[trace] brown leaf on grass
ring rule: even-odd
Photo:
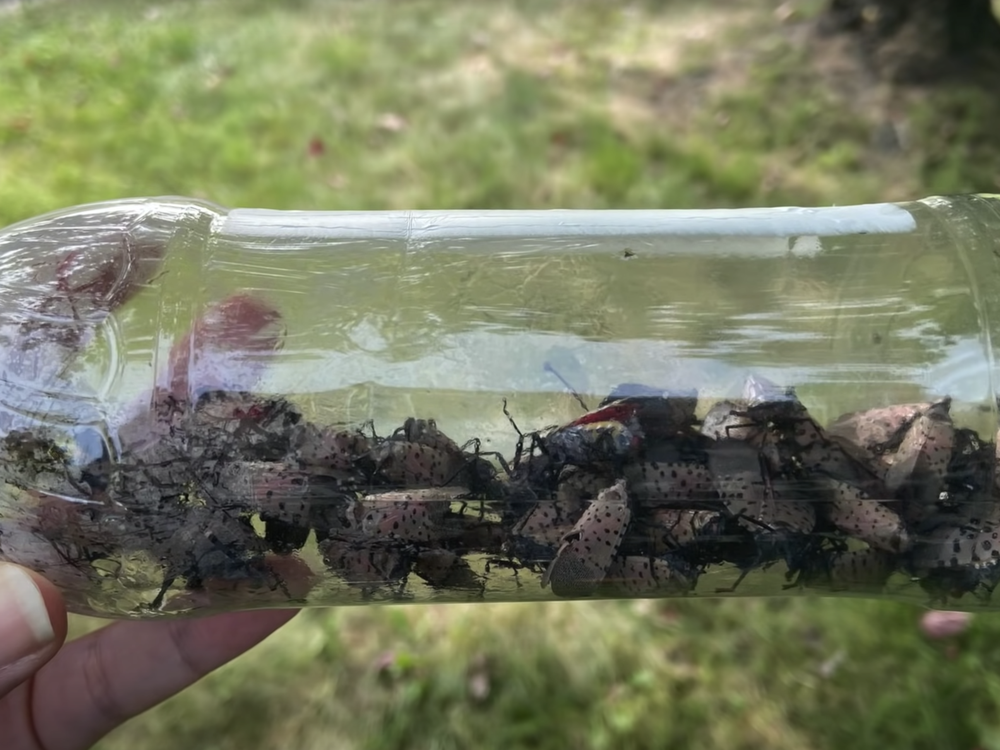
[[[323,155],[325,152],[325,143],[320,137],[315,136],[308,141],[307,152],[310,157],[316,158]]]

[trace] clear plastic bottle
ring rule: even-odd
[[[593,597],[819,594],[894,598],[951,609],[988,609],[1000,574],[1000,504],[996,504],[997,342],[1000,338],[1000,196],[978,195],[849,207],[686,211],[306,212],[232,210],[187,199],[137,199],[74,207],[0,230],[0,471],[0,557],[49,575],[78,613],[123,618],[195,615],[223,610],[384,602],[517,601]]]

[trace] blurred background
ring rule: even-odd
[[[0,226],[76,203],[144,195],[183,195],[235,206],[298,209],[474,208],[671,208],[846,204],[961,192],[1000,192],[1000,8],[986,0],[621,0],[490,0],[287,0],[131,2],[0,2]],[[338,748],[836,748],[1000,749],[1000,616],[978,615],[962,635],[931,640],[919,628],[921,609],[890,601],[791,599],[371,607],[308,611],[260,647],[104,740],[99,750]],[[74,635],[104,623],[75,617]]]

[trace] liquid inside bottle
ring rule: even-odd
[[[1000,574],[996,376],[1000,198],[967,196],[879,206],[694,212],[646,211],[315,213],[224,209],[188,200],[134,200],[80,207],[24,222],[0,233],[1,431],[0,558],[32,567],[58,583],[73,611],[111,617],[179,616],[274,606],[326,606],[375,602],[524,601],[560,598],[816,594],[894,598],[953,609],[989,609]]]

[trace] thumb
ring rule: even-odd
[[[38,670],[58,651],[65,639],[67,628],[67,614],[62,598],[55,586],[43,577],[17,565],[0,562],[0,699]]]

